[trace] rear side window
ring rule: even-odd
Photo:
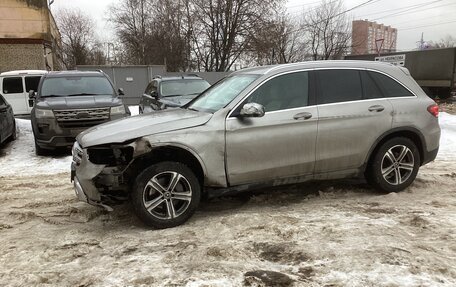
[[[41,78],[41,76],[34,76],[32,77],[25,77],[25,82],[26,92],[28,92],[31,90],[36,91],[38,90],[38,86]]]
[[[366,71],[360,71],[361,75],[361,78],[364,91],[364,98],[367,99],[373,99],[382,98],[384,97],[381,91],[381,90],[374,80],[373,80],[371,75]]]
[[[414,95],[410,92],[403,86],[396,81],[389,77],[379,73],[375,72],[371,72],[369,71],[368,73],[381,89],[385,97],[403,97],[412,96]]]
[[[20,77],[12,77],[8,78],[4,78],[3,81],[3,93],[6,94],[19,93],[23,93],[23,89],[22,78]]]
[[[309,77],[308,72],[298,72],[282,75],[274,78],[268,81],[255,90],[249,98],[247,102],[252,102],[260,104],[264,106],[266,112],[294,108],[303,107],[308,105]]]
[[[362,100],[362,91],[359,71],[355,70],[349,70],[337,69],[335,70],[325,70],[317,71],[317,76],[319,84],[319,88],[320,92],[317,96],[317,100],[319,104],[323,104]]]

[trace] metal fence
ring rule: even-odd
[[[212,84],[229,74],[229,72],[192,72],[184,73],[166,72],[166,67],[162,65],[140,66],[142,65],[122,66],[103,66],[81,65],[76,68],[77,70],[86,71],[102,70],[105,73],[111,78],[117,88],[123,88],[126,96],[123,96],[124,102],[128,105],[137,105],[148,83],[152,80],[155,75],[172,76],[190,74],[196,74],[207,81]]]

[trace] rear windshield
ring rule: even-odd
[[[188,95],[192,95],[199,94],[208,88],[210,84],[204,80],[171,80],[167,81],[163,81],[160,87],[161,95],[165,97],[170,96]]]
[[[97,77],[71,76],[67,77],[46,78],[43,82],[41,89],[41,97],[56,96],[62,96],[99,95],[114,95],[114,90],[109,81],[104,77]]]

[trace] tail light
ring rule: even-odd
[[[428,106],[427,111],[435,117],[437,118],[439,114],[439,106],[437,104],[433,104],[433,105]]]

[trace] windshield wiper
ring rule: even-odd
[[[188,107],[187,107],[186,109],[199,112],[200,111],[194,108]]]
[[[78,93],[74,94],[70,94],[66,96],[89,96],[98,95],[102,95],[104,94],[100,94],[86,93]]]
[[[44,97],[65,97],[65,95],[51,94],[49,95],[44,95],[40,96],[43,98]]]
[[[186,96],[182,94],[171,94],[173,95],[168,95],[164,96],[165,98],[168,97],[173,97]]]

